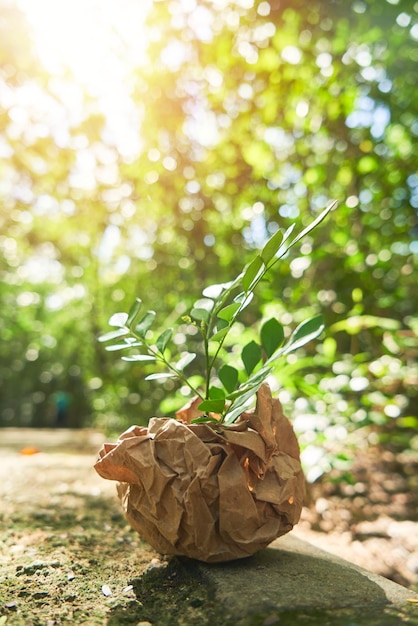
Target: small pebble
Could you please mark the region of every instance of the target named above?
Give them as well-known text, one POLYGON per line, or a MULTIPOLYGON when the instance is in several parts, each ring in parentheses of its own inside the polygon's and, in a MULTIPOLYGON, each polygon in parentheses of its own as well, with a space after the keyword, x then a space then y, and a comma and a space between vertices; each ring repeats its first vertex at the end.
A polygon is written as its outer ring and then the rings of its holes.
POLYGON ((37 591, 32 594, 33 598, 38 599, 42 599, 47 597, 50 595, 48 591, 37 591))
POLYGON ((64 600, 67 602, 72 602, 76 600, 77 599, 77 595, 75 594, 67 594, 64 596, 64 600))
POLYGON ((109 586, 107 585, 103 585, 102 588, 102 592, 104 596, 109 597, 107 596, 112 596, 112 592, 109 586))
POLYGON ((154 569, 161 568, 165 566, 165 563, 156 558, 153 558, 148 565, 146 569, 148 571, 154 569))

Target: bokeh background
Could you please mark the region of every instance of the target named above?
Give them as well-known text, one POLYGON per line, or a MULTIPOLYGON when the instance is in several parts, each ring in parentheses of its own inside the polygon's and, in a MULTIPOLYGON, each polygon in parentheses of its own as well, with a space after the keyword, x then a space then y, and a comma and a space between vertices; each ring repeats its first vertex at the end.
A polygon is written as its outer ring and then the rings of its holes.
POLYGON ((179 322, 174 340, 180 351, 197 337, 181 317, 206 286, 233 278, 273 232, 296 221, 301 230, 335 197, 340 205, 323 224, 300 244, 259 290, 236 335, 237 344, 245 345, 257 320, 276 314, 289 332, 304 318, 322 312, 326 323, 324 337, 278 363, 271 381, 299 435, 310 482, 335 466, 349 478, 351 458, 368 446, 379 444, 398 450, 418 451, 418 296, 417 277, 418 233, 417 117, 418 3, 411 0, 148 0, 0 0, 0 427, 97 427, 112 435, 155 414, 168 414, 188 400, 187 391, 170 381, 144 382, 147 365, 127 363, 96 341, 113 313, 127 310, 137 295, 158 314, 156 325, 179 322))

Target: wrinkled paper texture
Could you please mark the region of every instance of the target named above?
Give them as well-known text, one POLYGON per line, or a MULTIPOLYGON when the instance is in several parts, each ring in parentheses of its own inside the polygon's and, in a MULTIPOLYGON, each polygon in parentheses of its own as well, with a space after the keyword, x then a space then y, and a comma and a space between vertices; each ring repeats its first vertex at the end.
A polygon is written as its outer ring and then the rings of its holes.
POLYGON ((200 401, 194 400, 176 414, 178 419, 151 418, 148 428, 133 426, 122 435, 116 444, 104 444, 94 469, 104 478, 119 481, 117 488, 127 519, 135 530, 160 553, 181 555, 207 562, 221 562, 250 556, 290 530, 299 520, 304 492, 304 478, 299 459, 299 447, 291 424, 283 414, 279 400, 272 398, 268 385, 264 384, 257 394, 257 402, 254 410, 243 413, 238 422, 231 426, 213 423, 190 424, 199 414, 196 407, 200 401))

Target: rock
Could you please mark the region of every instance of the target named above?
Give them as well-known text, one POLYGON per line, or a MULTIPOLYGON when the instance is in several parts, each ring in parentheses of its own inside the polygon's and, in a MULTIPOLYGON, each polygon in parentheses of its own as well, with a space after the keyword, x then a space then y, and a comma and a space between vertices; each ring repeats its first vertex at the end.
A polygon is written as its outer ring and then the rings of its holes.
POLYGON ((221 626, 295 626, 304 624, 336 626, 347 626, 352 623, 358 626, 397 626, 407 620, 410 614, 415 614, 418 595, 399 585, 312 546, 306 542, 289 535, 279 539, 266 549, 249 558, 220 564, 209 564, 179 557, 171 559, 165 567, 149 570, 139 579, 132 581, 137 597, 144 607, 144 617, 151 619, 152 623, 176 624, 180 617, 184 625, 216 623, 221 626))

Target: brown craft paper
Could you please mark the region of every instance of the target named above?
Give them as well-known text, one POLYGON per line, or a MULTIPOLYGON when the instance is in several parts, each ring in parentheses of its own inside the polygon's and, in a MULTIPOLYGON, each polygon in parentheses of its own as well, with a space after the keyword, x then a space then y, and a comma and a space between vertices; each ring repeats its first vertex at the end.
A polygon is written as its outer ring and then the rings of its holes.
POLYGON ((298 443, 290 422, 283 414, 279 400, 273 399, 268 385, 264 384, 257 394, 256 410, 243 413, 239 422, 230 427, 214 423, 189 424, 199 413, 196 408, 198 402, 194 401, 177 413, 178 420, 152 417, 148 428, 134 426, 122 434, 117 444, 104 444, 94 469, 104 478, 120 481, 117 488, 127 518, 134 529, 160 553, 182 555, 208 562, 220 562, 246 557, 265 547, 274 539, 288 532, 299 520, 304 492, 304 479, 300 463, 298 443))

